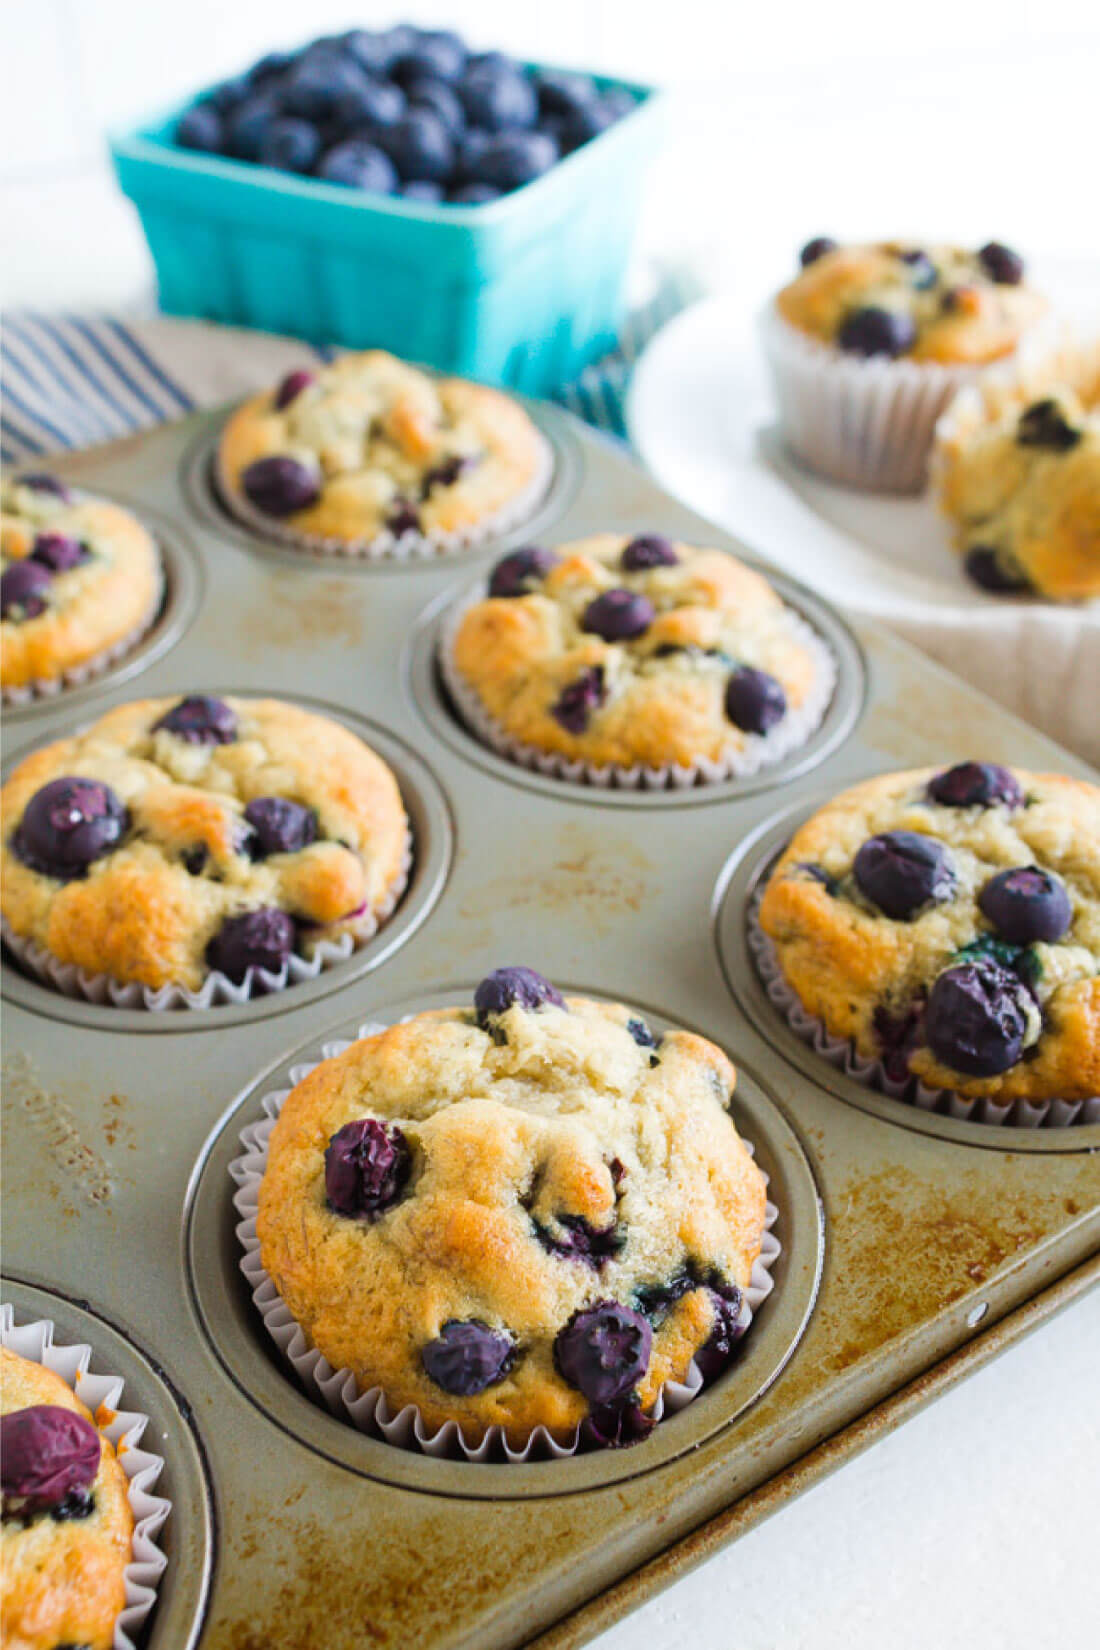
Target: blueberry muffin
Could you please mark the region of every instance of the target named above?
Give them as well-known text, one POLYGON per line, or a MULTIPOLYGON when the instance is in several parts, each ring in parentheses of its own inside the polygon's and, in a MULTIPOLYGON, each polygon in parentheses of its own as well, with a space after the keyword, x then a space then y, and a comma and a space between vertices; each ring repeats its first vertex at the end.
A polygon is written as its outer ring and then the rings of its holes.
POLYGON ((528 546, 503 557, 492 572, 486 598, 467 608, 445 646, 444 667, 458 699, 497 743, 600 768, 691 768, 702 763, 736 766, 751 752, 766 761, 805 738, 825 712, 833 677, 831 659, 806 625, 784 605, 767 580, 724 551, 692 548, 652 533, 632 538, 606 533, 566 545, 555 551, 528 546))
POLYGON ((0 1639, 7 1650, 111 1650, 116 1620, 125 1604, 124 1571, 131 1558, 133 1524, 126 1479, 110 1442, 98 1429, 91 1414, 59 1375, 0 1347, 0 1474, 2 1478, 2 1562, 0 1566, 0 1639))
POLYGON ((356 1044, 313 1070, 291 1093, 272 1132, 256 1225, 263 1264, 299 1325, 333 1366, 352 1370, 362 1391, 380 1385, 393 1408, 413 1403, 432 1428, 454 1419, 471 1445, 498 1425, 517 1448, 540 1426, 567 1442, 584 1422, 598 1442, 631 1443, 651 1428, 648 1412, 666 1381, 684 1381, 693 1357, 706 1379, 726 1366, 738 1337, 744 1296, 765 1229, 765 1183, 727 1113, 736 1074, 723 1052, 683 1030, 658 1035, 625 1007, 563 996, 532 970, 504 967, 480 982, 472 1006, 425 1013, 356 1044))
POLYGON ((409 828, 396 780, 389 768, 355 735, 335 722, 279 700, 192 697, 138 701, 114 708, 85 732, 49 745, 18 764, 2 791, 2 910, 9 934, 42 948, 57 962, 153 990, 172 984, 194 992, 213 969, 235 982, 283 973, 293 955, 309 957, 320 940, 370 935, 404 886, 409 828))
POLYGON ((352 552, 387 552, 410 536, 439 548, 469 540, 516 520, 532 506, 548 479, 550 460, 546 443, 519 404, 496 390, 456 378, 436 379, 384 352, 371 351, 342 356, 329 365, 292 372, 275 388, 250 399, 233 414, 222 433, 218 458, 221 490, 231 508, 251 524, 299 543, 352 552))
POLYGON ((769 879, 758 915, 784 976, 808 1012, 899 1081, 912 1074, 929 1087, 999 1102, 1091 1099, 1100 1094, 1100 790, 1082 781, 968 761, 953 768, 887 774, 862 783, 831 801, 800 828, 769 879))
POLYGON ((153 621, 163 589, 160 561, 153 539, 133 515, 112 503, 73 492, 56 478, 42 473, 4 482, 0 491, 0 683, 7 692, 62 682, 68 673, 103 662, 153 621))

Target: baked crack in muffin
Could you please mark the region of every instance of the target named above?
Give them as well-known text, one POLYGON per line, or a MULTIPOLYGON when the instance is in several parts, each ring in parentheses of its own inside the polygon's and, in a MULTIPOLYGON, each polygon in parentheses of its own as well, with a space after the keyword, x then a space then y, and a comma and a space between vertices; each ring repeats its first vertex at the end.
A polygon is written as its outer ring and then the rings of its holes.
POLYGON ((667 1381, 684 1381, 693 1358, 705 1379, 726 1367, 740 1332, 738 1321, 765 1227, 765 1181, 728 1116, 735 1071, 719 1048, 683 1030, 657 1035, 626 1007, 562 995, 530 969, 504 967, 479 984, 472 1007, 427 1012, 361 1041, 315 1068, 289 1095, 273 1130, 259 1197, 257 1228, 262 1263, 303 1332, 334 1368, 351 1370, 362 1392, 380 1386, 393 1410, 414 1404, 430 1428, 454 1419, 470 1444, 500 1426, 510 1444, 521 1449, 539 1426, 559 1441, 572 1439, 583 1422, 599 1443, 631 1443, 652 1428, 649 1411, 667 1381))
POLYGON ((380 350, 341 356, 329 365, 290 373, 273 389, 251 398, 231 416, 221 436, 218 457, 219 485, 230 508, 252 526, 303 547, 367 554, 389 554, 408 546, 444 550, 506 528, 529 512, 547 485, 552 463, 548 444, 519 404, 499 391, 458 378, 434 378, 380 350))
POLYGON ((5 1650, 111 1650, 116 1619, 125 1605, 124 1571, 131 1558, 133 1523, 126 1478, 109 1440, 99 1431, 91 1414, 59 1375, 0 1347, 0 1465, 3 1507, 0 1574, 0 1634, 5 1650))
POLYGON ((898 1081, 912 1075, 929 1087, 998 1101, 1088 1100, 1100 1094, 1100 789, 1082 781, 970 761, 943 771, 929 769, 883 775, 840 794, 799 829, 769 879, 759 911, 760 926, 772 942, 781 972, 807 1012, 898 1081))
POLYGON ((2 909, 8 937, 37 945, 55 962, 155 990, 172 984, 195 992, 212 970, 239 982, 283 983, 292 957, 310 957, 321 940, 366 939, 393 907, 407 876, 409 827, 397 783, 388 766, 356 735, 329 719, 278 700, 196 696, 135 701, 109 712, 84 732, 44 747, 21 762, 2 789, 2 909))

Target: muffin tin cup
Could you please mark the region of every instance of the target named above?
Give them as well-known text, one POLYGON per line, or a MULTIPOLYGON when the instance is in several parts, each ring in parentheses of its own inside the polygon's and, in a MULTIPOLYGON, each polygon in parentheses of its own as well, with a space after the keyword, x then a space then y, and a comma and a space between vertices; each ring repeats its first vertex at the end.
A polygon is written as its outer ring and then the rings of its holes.
POLYGON ((44 983, 66 996, 103 1006, 159 1012, 204 1009, 230 1004, 238 1006, 263 995, 273 994, 314 979, 348 959, 379 932, 398 905, 407 888, 413 864, 412 835, 408 835, 398 874, 382 902, 362 918, 355 934, 345 932, 334 940, 318 940, 309 959, 294 954, 278 973, 250 968, 241 982, 234 982, 219 970, 209 973, 197 991, 172 983, 156 989, 133 982, 122 982, 105 973, 90 973, 72 964, 64 963, 28 937, 16 934, 7 919, 0 915, 0 939, 20 964, 44 983))
POLYGON ((742 747, 716 760, 701 758, 691 765, 669 763, 661 766, 598 764, 550 753, 515 739, 492 717, 474 689, 462 678, 454 659, 454 644, 465 612, 487 597, 487 586, 478 584, 445 615, 441 628, 438 661, 444 684, 461 719, 480 741, 508 760, 547 777, 596 788, 652 791, 683 790, 753 775, 799 750, 823 723, 838 681, 838 662, 821 637, 802 617, 788 608, 785 613, 791 639, 810 651, 815 663, 814 678, 805 701, 765 735, 748 734, 742 747))
POLYGON ((1017 1127, 1059 1129, 1074 1125, 1100 1122, 1100 1095, 1079 1102, 1057 1098, 1035 1102, 1024 1099, 1001 1102, 989 1097, 966 1097, 953 1090, 931 1088, 912 1075, 900 1080, 890 1077, 881 1061, 863 1056, 851 1041, 831 1034, 821 1020, 809 1014, 783 973, 773 942, 759 924, 759 911, 766 885, 763 881, 754 894, 748 912, 748 947, 769 999, 798 1037, 821 1057, 859 1083, 919 1109, 989 1126, 1013 1125, 1017 1127))
MULTIPOLYGON (((361 1392, 355 1375, 350 1369, 334 1369, 295 1320, 262 1263, 256 1225, 260 1185, 265 1171, 271 1133, 291 1089, 266 1092, 261 1102, 263 1115, 240 1131, 243 1152, 231 1161, 228 1171, 238 1186, 232 1200, 242 1219, 235 1229, 243 1251, 240 1266, 267 1331, 309 1395, 359 1430, 397 1447, 440 1459, 521 1463, 542 1459, 567 1459, 596 1443, 585 1421, 565 1443, 554 1438, 545 1427, 536 1427, 520 1448, 510 1444, 500 1426, 492 1426, 478 1444, 470 1445, 455 1420, 435 1427, 425 1421, 417 1405, 393 1406, 380 1386, 361 1392)), ((773 1289, 771 1271, 782 1250, 773 1230, 780 1212, 768 1201, 760 1256, 754 1263, 738 1321, 739 1335, 746 1334, 755 1312, 773 1289)), ((704 1387, 703 1378, 693 1359, 682 1382, 666 1382, 648 1413, 655 1422, 685 1409, 704 1387)), ((298 1085, 323 1061, 344 1052, 353 1043, 343 1040, 323 1046, 320 1059, 290 1068, 291 1084, 298 1085)), ((385 1031, 385 1025, 374 1021, 358 1028, 359 1039, 385 1031)))
POLYGON ((101 1431, 115 1446, 119 1463, 128 1481, 128 1499, 134 1522, 131 1559, 124 1569, 125 1605, 115 1624, 113 1650, 133 1650, 156 1599, 158 1584, 168 1562, 157 1542, 158 1535, 172 1511, 172 1502, 152 1492, 164 1468, 164 1458, 139 1446, 150 1419, 143 1413, 119 1408, 124 1392, 124 1378, 90 1371, 94 1348, 85 1343, 62 1345, 54 1342, 55 1324, 47 1318, 17 1326, 11 1305, 0 1306, 0 1345, 58 1375, 95 1416, 101 1431), (98 1421, 101 1409, 112 1416, 105 1426, 98 1421))

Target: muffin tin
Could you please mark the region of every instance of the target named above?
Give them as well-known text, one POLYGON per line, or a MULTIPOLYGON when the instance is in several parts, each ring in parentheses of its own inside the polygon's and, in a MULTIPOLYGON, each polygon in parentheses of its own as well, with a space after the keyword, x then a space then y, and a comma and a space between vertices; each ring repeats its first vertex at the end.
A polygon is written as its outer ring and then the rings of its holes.
POLYGON ((533 537, 556 543, 609 527, 742 548, 659 491, 618 449, 559 413, 530 408, 555 448, 559 473, 535 520, 485 550, 397 566, 334 565, 258 541, 227 519, 209 485, 209 458, 223 414, 205 414, 57 464, 59 472, 138 509, 189 570, 191 594, 162 645, 72 693, 7 714, 12 759, 129 696, 206 689, 294 696, 358 728, 395 769, 415 826, 417 856, 409 893, 375 941, 312 983, 236 1008, 154 1014, 70 1002, 4 963, 7 1245, 4 1299, 105 1350, 154 1414, 173 1482, 168 1567, 147 1650, 424 1644, 443 1647, 577 1644, 1047 1314, 1100 1275, 1100 1126, 996 1130, 922 1112, 849 1084, 788 1033, 756 981, 744 943, 746 898, 795 819, 827 794, 886 768, 982 757, 1087 775, 1084 766, 896 641, 870 629, 859 633, 796 584, 767 572, 834 647, 840 679, 825 725, 804 750, 749 780, 662 794, 600 790, 539 777, 489 752, 453 719, 432 660, 442 610, 508 546, 533 537), (361 1024, 468 997, 490 967, 523 960, 567 988, 633 1003, 655 1022, 689 1026, 727 1048, 741 1073, 732 1113, 770 1175, 783 1246, 775 1283, 731 1372, 637 1448, 517 1466, 433 1460, 357 1433, 298 1390, 270 1342, 240 1272, 228 1163, 262 1096, 288 1067, 361 1024))

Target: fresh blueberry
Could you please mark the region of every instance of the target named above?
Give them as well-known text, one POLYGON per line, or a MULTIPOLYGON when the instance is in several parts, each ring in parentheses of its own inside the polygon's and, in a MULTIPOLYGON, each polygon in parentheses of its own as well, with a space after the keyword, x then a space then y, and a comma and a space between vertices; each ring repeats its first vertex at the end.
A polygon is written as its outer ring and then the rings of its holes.
POLYGON ((979 250, 978 257, 983 267, 992 280, 999 284, 1017 285, 1022 281, 1025 271, 1024 261, 1016 252, 1000 243, 989 242, 979 250))
POLYGON ((452 204, 473 206, 491 203, 501 197, 502 190, 485 183, 470 182, 461 185, 449 194, 448 199, 452 204))
POLYGON ((475 991, 474 1002, 479 1026, 484 1030, 493 1016, 501 1015, 514 1006, 532 1012, 548 1005, 564 1008, 565 1004, 562 996, 552 984, 534 970, 521 966, 507 966, 495 970, 481 980, 475 991))
POLYGON ((421 498, 426 500, 435 488, 448 488, 455 485, 461 476, 477 465, 477 459, 472 455, 455 454, 450 456, 428 470, 424 475, 421 486, 421 498))
POLYGON ((400 188, 398 192, 401 197, 421 204, 434 205, 442 203, 445 198, 445 191, 442 184, 426 180, 411 180, 400 188))
POLYGON ((601 102, 604 109, 610 114, 613 121, 618 121, 633 113, 638 108, 638 99, 624 86, 610 86, 601 93, 601 102))
POLYGON ((508 1334, 493 1330, 480 1320, 452 1320, 443 1323, 439 1337, 425 1344, 421 1352, 422 1364, 430 1379, 443 1390, 455 1396, 472 1396, 501 1381, 508 1372, 515 1358, 515 1346, 508 1334))
POLYGON ((679 564, 679 557, 669 538, 656 534, 649 534, 636 537, 627 544, 622 553, 621 566, 625 571, 636 572, 662 566, 670 566, 679 564))
POLYGON ((367 78, 365 72, 353 58, 331 50, 318 49, 316 53, 308 53, 289 71, 281 95, 285 114, 311 122, 323 123, 332 119, 337 111, 341 98, 362 88, 367 78))
POLYGON ((488 593, 493 598, 511 598, 526 595, 541 583, 560 558, 556 552, 536 546, 526 546, 509 553, 496 563, 489 580, 488 593))
POLYGON ((964 559, 964 571, 974 584, 990 593, 999 594, 1016 594, 1029 592, 1032 588, 1029 578, 1009 554, 991 546, 980 545, 969 548, 964 559))
POLYGON ((19 476, 15 485, 28 488, 33 491, 51 494, 64 503, 70 503, 72 496, 68 487, 54 476, 46 473, 33 473, 19 476))
POLYGON ((725 1370, 732 1358, 744 1331, 739 1322, 742 1305, 742 1293, 736 1285, 728 1284, 719 1289, 711 1288, 709 1292, 714 1315, 713 1327, 707 1341, 694 1354, 695 1362, 705 1382, 712 1381, 725 1370))
POLYGON ((245 495, 256 509, 262 513, 278 518, 290 516, 313 505, 320 496, 321 488, 318 478, 300 461, 285 455, 274 455, 254 461, 241 473, 240 482, 245 495))
POLYGON ((919 290, 929 289, 935 285, 938 279, 938 272, 935 265, 926 253, 919 249, 908 249, 899 254, 900 260, 909 267, 913 286, 919 290))
POLYGON ((538 117, 539 103, 534 87, 525 76, 510 69, 483 64, 470 68, 456 87, 468 120, 473 125, 497 133, 509 130, 525 130, 533 127, 538 117))
POLYGON ((838 244, 834 239, 824 236, 811 239, 803 246, 799 255, 800 266, 806 268, 827 254, 837 249, 838 244))
POLYGON ((388 130, 378 133, 378 141, 386 150, 402 179, 425 179, 445 183, 454 168, 455 152, 452 137, 438 115, 428 108, 419 108, 408 112, 388 130))
POLYGON ((605 1300, 578 1311, 559 1332, 554 1342, 554 1359, 557 1370, 566 1382, 581 1392, 594 1406, 614 1405, 628 1397, 648 1368, 652 1345, 652 1329, 647 1317, 614 1301, 605 1300))
POLYGON ((434 113, 443 124, 453 139, 457 140, 465 129, 466 121, 464 108, 453 87, 440 79, 419 78, 410 81, 406 87, 409 109, 425 108, 434 113))
POLYGON ((497 72, 523 73, 523 67, 517 59, 499 50, 492 49, 471 54, 467 61, 467 69, 487 67, 497 72))
POLYGON ((207 945, 206 958, 211 968, 222 973, 233 982, 240 983, 252 968, 278 975, 294 950, 296 931, 294 920, 285 911, 271 907, 261 907, 227 918, 207 945))
POLYGON ((391 66, 391 76, 399 82, 406 85, 415 80, 427 77, 449 82, 454 81, 463 73, 467 59, 467 50, 461 38, 451 30, 420 31, 414 45, 399 57, 391 66))
POLYGON ((894 830, 875 835, 864 842, 856 854, 853 867, 855 881, 862 893, 888 917, 907 922, 929 904, 947 901, 954 892, 956 880, 950 856, 944 844, 932 837, 905 830, 894 830))
POLYGON ((208 103, 198 103, 183 113, 176 125, 176 141, 180 146, 203 153, 219 153, 224 146, 224 127, 222 118, 216 109, 208 103))
POLYGON ((180 700, 154 724, 153 731, 166 731, 190 744, 226 744, 236 741, 238 725, 236 714, 228 704, 218 698, 202 695, 189 695, 180 700))
POLYGON ((347 31, 340 39, 341 48, 371 75, 381 77, 386 75, 393 64, 395 55, 394 46, 389 33, 359 28, 347 31))
POLYGON ((226 149, 235 158, 257 163, 271 126, 278 117, 279 105, 275 96, 260 92, 251 96, 237 108, 226 123, 226 149))
POLYGON ((490 185, 504 192, 523 186, 550 169, 559 157, 558 145, 549 135, 538 132, 510 131, 497 133, 474 164, 472 181, 490 185))
POLYGON ((391 159, 381 149, 363 139, 349 139, 328 150, 317 167, 316 174, 321 180, 359 189, 365 192, 387 195, 394 193, 398 184, 397 174, 391 159))
POLYGON ((553 1230, 539 1222, 535 1222, 535 1230, 540 1243, 550 1252, 564 1259, 579 1261, 598 1271, 607 1261, 621 1251, 625 1239, 615 1223, 604 1229, 594 1228, 583 1216, 563 1215, 557 1217, 558 1230, 553 1230))
POLYGON ((906 353, 915 343, 917 332, 915 322, 908 314, 875 306, 867 306, 855 310, 846 317, 838 332, 836 342, 842 351, 869 357, 880 355, 897 357, 906 353))
POLYGON ((1046 398, 1027 407, 1020 416, 1015 439, 1020 446, 1061 453, 1071 450, 1083 439, 1084 430, 1068 423, 1063 409, 1054 398, 1046 398))
POLYGON ((603 99, 598 99, 552 118, 554 134, 564 152, 571 152, 598 136, 615 123, 618 117, 603 99))
POLYGON ((480 127, 470 125, 463 133, 457 142, 455 161, 455 174, 458 179, 468 182, 472 179, 478 161, 492 139, 492 134, 480 127))
POLYGON ((1064 883, 1054 874, 1034 866, 1007 869, 993 876, 982 888, 978 900, 979 907, 1001 938, 1015 945, 1027 946, 1037 942, 1052 944, 1060 940, 1070 927, 1072 920, 1072 905, 1064 883))
POLYGON ((787 698, 781 683, 769 673, 747 665, 737 666, 728 679, 724 701, 725 714, 732 723, 743 731, 754 734, 763 735, 780 722, 787 712, 787 698))
POLYGON ((597 666, 587 668, 571 683, 566 686, 551 709, 551 714, 567 732, 576 735, 584 734, 593 712, 604 703, 607 691, 603 666, 597 666))
POLYGON ((1018 1062, 1023 1050, 1031 1006, 1027 990, 1017 975, 990 957, 950 967, 939 975, 932 986, 925 1013, 925 1032, 930 1049, 942 1064, 967 1075, 981 1077, 997 1076, 1018 1062))
POLYGON ((410 501, 403 499, 396 499, 385 522, 389 532, 399 539, 405 535, 419 533, 422 525, 418 510, 410 501))
POLYGON ((203 101, 210 104, 220 113, 224 115, 238 107, 249 94, 251 85, 250 77, 245 74, 230 78, 220 83, 205 95, 203 101))
POLYGON ((624 588, 616 588, 604 592, 589 603, 582 616, 581 627, 583 631, 596 635, 609 642, 633 640, 644 634, 656 616, 653 604, 644 596, 624 588))
POLYGON ((324 1155, 326 1199, 333 1211, 348 1218, 373 1219, 396 1203, 411 1172, 411 1155, 407 1140, 401 1129, 372 1118, 348 1122, 331 1137, 324 1155))
POLYGON ((87 545, 73 536, 55 532, 44 532, 36 535, 30 558, 56 575, 71 570, 90 558, 91 553, 87 545))
POLYGON ((639 1017, 632 1017, 627 1021, 626 1029, 639 1047, 651 1049, 656 1049, 659 1045, 660 1039, 655 1036, 645 1021, 639 1017))
POLYGON ((549 69, 537 72, 536 81, 537 92, 540 114, 547 116, 562 116, 595 102, 600 95, 594 81, 587 75, 571 71, 549 69))
POLYGON ((306 369, 296 369, 287 374, 280 383, 275 393, 274 404, 276 409, 283 410, 293 402, 307 388, 315 381, 316 373, 306 369))
POLYGON ((248 74, 248 78, 251 84, 258 85, 267 83, 281 76, 291 67, 297 55, 292 51, 274 51, 267 54, 253 65, 248 74))
POLYGON ((31 796, 12 840, 17 856, 33 870, 61 881, 82 877, 90 864, 118 846, 128 827, 128 811, 113 790, 97 780, 65 776, 48 783, 31 796))
POLYGON ((361 85, 350 88, 340 96, 334 110, 333 125, 340 133, 376 139, 381 133, 391 130, 403 117, 408 109, 406 99, 402 89, 391 83, 383 81, 366 81, 361 85))
POLYGON ((1010 808, 1017 808, 1023 805, 1024 796, 1021 786, 1009 769, 993 763, 964 762, 935 774, 928 783, 928 794, 931 800, 948 807, 989 807, 1000 804, 1010 808))
POLYGON ((255 851, 253 857, 265 857, 272 854, 297 852, 314 842, 317 837, 317 819, 313 810, 284 798, 273 796, 266 796, 250 800, 244 811, 244 818, 255 833, 251 845, 255 851))
POLYGON ((52 571, 40 562, 27 558, 12 563, 0 577, 0 618, 17 622, 31 619, 43 614, 48 604, 46 593, 52 581, 52 571))
POLYGON ((304 119, 285 116, 272 121, 259 144, 258 159, 261 164, 283 170, 303 174, 311 171, 321 151, 321 138, 316 128, 304 119))
POLYGON ((87 1418, 65 1407, 41 1404, 11 1411, 0 1417, 0 1482, 4 1512, 24 1517, 57 1509, 71 1497, 86 1498, 98 1474, 102 1445, 97 1428, 87 1418))

